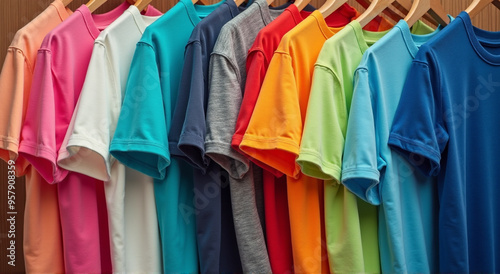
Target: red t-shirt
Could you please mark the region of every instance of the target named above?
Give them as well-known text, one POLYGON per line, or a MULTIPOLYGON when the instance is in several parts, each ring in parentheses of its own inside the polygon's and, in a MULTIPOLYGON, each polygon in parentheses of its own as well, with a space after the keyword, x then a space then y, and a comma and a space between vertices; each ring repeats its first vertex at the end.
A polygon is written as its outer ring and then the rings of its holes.
MULTIPOLYGON (((234 149, 245 155, 239 148, 243 137, 250 121, 269 63, 283 36, 298 24, 312 12, 311 6, 306 7, 306 10, 301 11, 294 5, 290 5, 282 14, 259 32, 248 54, 246 63, 247 77, 244 95, 231 144, 234 149)), ((264 169, 264 188, 266 228, 269 256, 273 273, 283 273, 293 270, 293 261, 289 217, 286 179, 281 172, 247 155, 252 161, 264 169)), ((355 9, 347 4, 345 4, 325 19, 328 26, 333 27, 343 27, 360 15, 355 9)), ((376 31, 385 30, 393 26, 381 17, 377 17, 364 27, 365 30, 376 31)))
MULTIPOLYGON (((249 52, 246 65, 247 73, 247 78, 244 95, 236 125, 236 130, 232 140, 232 147, 243 154, 239 147, 250 120, 270 61, 283 36, 290 30, 298 24, 312 12, 311 6, 300 12, 295 5, 290 5, 284 12, 259 32, 249 52)), ((293 270, 293 260, 289 217, 286 179, 282 173, 255 159, 250 159, 264 169, 264 187, 266 230, 270 261, 273 273, 285 273, 293 270)), ((325 19, 329 26, 336 27, 344 26, 359 15, 355 9, 346 4, 325 19)))

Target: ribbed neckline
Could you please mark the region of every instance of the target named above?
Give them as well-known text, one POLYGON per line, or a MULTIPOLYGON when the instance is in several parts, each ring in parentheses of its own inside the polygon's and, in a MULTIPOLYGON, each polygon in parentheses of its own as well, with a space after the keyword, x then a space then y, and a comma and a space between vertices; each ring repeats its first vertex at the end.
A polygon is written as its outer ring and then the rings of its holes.
POLYGON ((471 44, 474 49, 481 59, 492 65, 500 65, 500 55, 493 54, 482 45, 485 44, 491 47, 500 47, 500 32, 492 32, 477 28, 478 27, 473 26, 470 18, 469 14, 465 12, 461 12, 456 20, 460 20, 462 21, 471 44))
POLYGON ((182 3, 185 7, 188 13, 190 19, 193 25, 194 26, 195 26, 205 17, 225 2, 226 1, 221 1, 215 4, 211 5, 196 5, 190 0, 180 0, 179 3, 182 3))
POLYGON ((138 9, 138 8, 132 5, 127 10, 127 12, 131 13, 137 26, 141 33, 143 33, 147 26, 148 26, 158 19, 162 16, 162 13, 157 10, 153 7, 149 5, 148 6, 144 13, 144 16, 138 9))
POLYGON ((345 27, 350 27, 354 30, 358 43, 360 49, 362 54, 370 47, 369 44, 372 44, 376 42, 390 31, 391 29, 383 31, 377 32, 364 30, 361 26, 357 20, 353 20, 345 27))
POLYGON ((79 12, 82 16, 89 31, 95 40, 99 35, 101 31, 99 28, 103 29, 115 20, 122 14, 127 10, 130 5, 126 0, 123 3, 114 9, 106 13, 102 14, 92 14, 86 5, 81 6, 74 12, 79 12))
POLYGON ((331 38, 334 34, 344 28, 342 27, 329 27, 326 22, 322 14, 317 10, 316 10, 312 12, 312 13, 309 17, 313 18, 316 20, 317 24, 319 27, 325 38, 327 39, 331 38))
POLYGON ((284 12, 289 12, 291 15, 296 25, 303 21, 306 18, 315 10, 316 10, 313 6, 309 5, 306 6, 303 10, 299 11, 296 5, 289 5, 285 10, 284 12))
POLYGON ((443 26, 439 26, 434 31, 427 34, 416 34, 412 33, 412 29, 419 28, 422 26, 423 22, 417 21, 411 30, 409 26, 406 21, 400 20, 395 27, 399 29, 403 37, 403 39, 410 53, 413 58, 417 55, 420 46, 428 41, 442 30, 443 26))

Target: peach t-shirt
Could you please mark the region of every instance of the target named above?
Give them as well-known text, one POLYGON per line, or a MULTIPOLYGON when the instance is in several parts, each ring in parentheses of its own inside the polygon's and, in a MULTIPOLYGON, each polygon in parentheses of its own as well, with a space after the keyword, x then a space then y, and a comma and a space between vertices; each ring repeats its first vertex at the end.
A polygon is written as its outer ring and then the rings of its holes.
POLYGON ((45 10, 29 23, 18 31, 8 49, 0 77, 0 97, 4 102, 0 110, 0 158, 6 162, 11 159, 16 161, 16 176, 26 175, 26 199, 24 219, 24 255, 26 271, 30 273, 60 273, 64 272, 62 237, 57 196, 57 187, 47 183, 29 163, 18 156, 18 151, 22 126, 26 113, 36 59, 38 50, 46 34, 68 17, 73 12, 65 7, 60 0, 56 0, 48 6, 45 10))

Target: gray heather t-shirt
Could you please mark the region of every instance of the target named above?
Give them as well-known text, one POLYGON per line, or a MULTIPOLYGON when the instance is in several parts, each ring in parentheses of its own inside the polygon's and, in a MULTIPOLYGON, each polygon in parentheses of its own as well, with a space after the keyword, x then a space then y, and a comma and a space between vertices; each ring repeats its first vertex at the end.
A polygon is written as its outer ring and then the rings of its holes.
POLYGON ((263 232, 264 218, 263 213, 262 170, 249 162, 247 158, 231 148, 231 142, 244 91, 246 76, 246 63, 247 53, 260 30, 281 14, 288 4, 275 9, 269 9, 267 2, 263 0, 256 0, 243 12, 225 25, 221 30, 210 59, 209 78, 209 93, 207 113, 207 132, 205 140, 205 149, 208 156, 226 169, 230 176, 230 188, 236 234, 243 270, 246 273, 272 273, 263 232))

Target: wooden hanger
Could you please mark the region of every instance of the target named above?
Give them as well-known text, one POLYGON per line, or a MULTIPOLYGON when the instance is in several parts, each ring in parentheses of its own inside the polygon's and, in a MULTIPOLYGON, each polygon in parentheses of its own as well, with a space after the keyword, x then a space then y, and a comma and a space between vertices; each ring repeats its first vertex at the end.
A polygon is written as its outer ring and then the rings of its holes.
POLYGON ((62 2, 65 7, 69 5, 73 0, 62 0, 62 2))
POLYGON ((298 10, 301 11, 312 1, 310 0, 298 0, 294 1, 293 5, 297 6, 298 10))
POLYGON ((369 7, 357 18, 355 20, 359 22, 359 24, 363 27, 365 26, 378 15, 380 14, 392 4, 395 0, 373 0, 369 7))
MULTIPOLYGON (((153 0, 136 0, 135 3, 130 3, 137 7, 139 11, 144 11, 152 1, 153 0)), ((129 4, 131 1, 134 2, 134 0, 128 0, 129 4)))
POLYGON ((500 0, 474 0, 465 11, 469 14, 470 17, 474 17, 476 15, 488 5, 490 4, 494 4, 496 7, 500 9, 500 0))
MULTIPOLYGON (((359 16, 356 20, 364 16, 368 15, 367 12, 371 12, 368 9, 373 10, 374 7, 377 7, 378 12, 371 16, 370 20, 368 20, 364 26, 374 18, 382 12, 383 12, 390 18, 396 22, 402 19, 398 14, 387 8, 391 3, 395 2, 395 0, 373 0, 371 3, 367 2, 369 0, 357 0, 358 3, 367 9, 364 13, 359 16), (379 10, 379 6, 375 6, 382 4, 379 2, 389 2, 383 9, 379 10)), ((341 6, 347 2, 343 0, 339 1, 333 0, 327 0, 323 6, 318 9, 325 18, 331 14, 341 6)), ((398 0, 400 3, 400 9, 405 7, 409 10, 411 6, 410 0, 398 0)))
MULTIPOLYGON (((412 6, 412 1, 410 0, 396 0, 392 5, 402 13, 406 15, 408 14, 412 6)), ((440 25, 439 24, 429 13, 427 13, 422 17, 425 19, 433 25, 436 26, 440 25)))
POLYGON ((441 4, 440 0, 414 0, 413 4, 411 9, 407 15, 404 19, 410 27, 427 13, 429 13, 440 25, 445 26, 449 23, 449 19, 446 12, 441 4))
POLYGON ((239 7, 239 6, 245 2, 245 0, 234 0, 236 5, 239 7))
POLYGON ((332 14, 333 12, 339 8, 348 1, 346 0, 327 0, 318 10, 323 16, 325 18, 332 14))
MULTIPOLYGON (((397 3, 397 2, 401 2, 401 5, 400 5, 396 8, 401 11, 403 14, 407 14, 411 7, 411 0, 398 0, 392 4, 395 8, 397 6, 393 5, 397 3)), ((383 11, 384 14, 395 22, 397 23, 399 20, 403 19, 400 15, 389 8, 388 8, 383 11)), ((357 1, 363 8, 367 9, 370 5, 370 1, 366 0, 357 0, 357 1)))
POLYGON ((90 11, 92 13, 106 2, 108 0, 90 0, 86 5, 90 11))

